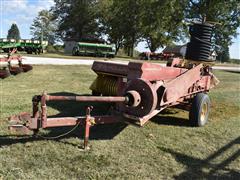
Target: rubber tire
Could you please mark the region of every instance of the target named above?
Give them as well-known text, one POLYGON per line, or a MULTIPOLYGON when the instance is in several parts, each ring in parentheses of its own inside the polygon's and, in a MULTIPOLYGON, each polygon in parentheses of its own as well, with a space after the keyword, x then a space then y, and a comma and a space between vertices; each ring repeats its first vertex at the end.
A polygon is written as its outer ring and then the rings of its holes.
POLYGON ((190 111, 189 112, 189 116, 190 124, 195 127, 201 127, 205 125, 208 121, 208 117, 210 110, 210 99, 208 95, 204 93, 198 93, 193 99, 190 111), (207 112, 206 112, 204 120, 201 120, 201 113, 203 106, 206 102, 207 106, 207 112))
POLYGON ((72 50, 72 55, 75 56, 79 56, 79 51, 77 47, 74 47, 72 50))

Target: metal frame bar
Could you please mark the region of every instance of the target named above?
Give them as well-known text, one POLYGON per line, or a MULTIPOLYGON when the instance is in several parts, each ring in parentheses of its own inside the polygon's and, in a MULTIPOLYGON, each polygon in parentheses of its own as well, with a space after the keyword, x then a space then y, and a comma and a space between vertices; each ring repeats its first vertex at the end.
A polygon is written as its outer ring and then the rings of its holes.
POLYGON ((109 97, 87 96, 51 96, 46 94, 48 93, 44 92, 42 96, 38 95, 33 97, 33 108, 32 117, 29 121, 28 127, 36 133, 37 133, 40 128, 46 128, 57 127, 70 126, 83 125, 85 130, 84 135, 84 148, 87 148, 90 132, 90 128, 95 125, 98 124, 108 124, 115 123, 120 121, 120 119, 115 116, 106 115, 104 116, 91 116, 92 107, 87 107, 86 112, 86 116, 76 117, 71 117, 51 118, 47 118, 47 102, 50 101, 76 101, 87 102, 85 101, 92 102, 105 102, 109 103, 116 102, 125 102, 127 98, 123 97, 109 97), (39 105, 40 103, 40 107, 39 109, 39 105))
MULTIPOLYGON (((33 105, 32 110, 32 118, 29 114, 28 124, 23 126, 23 130, 29 129, 36 133, 38 132, 39 128, 44 128, 81 125, 84 126, 84 148, 87 148, 91 127, 97 124, 104 124, 115 123, 121 121, 121 117, 115 115, 103 116, 91 116, 92 107, 87 107, 85 116, 77 117, 69 117, 47 118, 47 101, 69 101, 92 102, 98 102, 115 103, 119 113, 122 113, 124 117, 128 118, 134 121, 135 119, 135 124, 143 125, 150 119, 164 109, 168 107, 175 106, 179 108, 183 108, 183 104, 187 103, 190 104, 190 99, 196 94, 200 92, 206 92, 210 89, 213 76, 209 71, 209 68, 200 64, 190 69, 170 67, 162 67, 158 65, 143 63, 130 63, 131 69, 132 71, 128 72, 126 65, 110 63, 94 62, 92 69, 97 73, 106 73, 110 72, 110 74, 116 70, 119 70, 113 76, 118 77, 117 86, 117 95, 122 94, 123 88, 126 91, 127 82, 123 81, 126 77, 129 82, 133 79, 141 78, 149 86, 154 87, 153 91, 159 94, 153 97, 157 105, 142 117, 137 117, 127 114, 122 107, 125 105, 120 103, 128 104, 128 97, 118 96, 53 96, 49 95, 45 92, 41 95, 34 96, 32 102, 33 105)), ((20 115, 16 121, 21 121, 20 115)), ((189 107, 185 108, 189 110, 189 107)))

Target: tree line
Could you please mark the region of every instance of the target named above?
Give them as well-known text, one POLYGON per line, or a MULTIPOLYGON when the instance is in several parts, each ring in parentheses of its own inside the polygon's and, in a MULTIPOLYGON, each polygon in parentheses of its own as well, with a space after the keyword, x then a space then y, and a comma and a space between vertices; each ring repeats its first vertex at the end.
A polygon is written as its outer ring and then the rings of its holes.
POLYGON ((188 36, 188 23, 192 21, 205 21, 215 23, 215 28, 213 40, 216 45, 215 47, 218 53, 218 58, 222 60, 229 58, 229 47, 232 43, 232 39, 237 36, 237 29, 240 25, 240 0, 230 0, 226 1, 222 0, 54 0, 55 4, 50 10, 44 10, 40 12, 33 22, 31 28, 31 32, 34 38, 46 40, 53 44, 59 40, 63 41, 67 39, 72 39, 78 41, 98 42, 105 38, 110 43, 115 43, 117 52, 121 48, 125 49, 129 56, 133 56, 133 50, 139 41, 145 41, 149 49, 153 52, 160 47, 172 45, 176 42, 185 42, 188 36))

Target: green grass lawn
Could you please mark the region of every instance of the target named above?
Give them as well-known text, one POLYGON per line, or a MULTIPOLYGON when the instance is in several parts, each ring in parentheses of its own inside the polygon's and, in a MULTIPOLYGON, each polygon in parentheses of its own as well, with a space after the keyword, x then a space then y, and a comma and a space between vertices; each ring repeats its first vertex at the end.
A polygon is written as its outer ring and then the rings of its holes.
MULTIPOLYGON (((96 75, 91 71, 89 66, 34 66, 33 71, 8 78, 0 81, 1 112, 0 123, 0 179, 155 179, 236 179, 240 179, 240 74, 222 71, 215 71, 216 76, 221 80, 219 85, 209 93, 212 103, 212 107, 209 122, 205 127, 199 128, 188 127, 188 113, 182 110, 170 109, 154 118, 142 128, 123 124, 119 124, 98 126, 91 129, 90 150, 84 151, 79 147, 83 144, 81 129, 77 129, 66 137, 56 140, 44 140, 39 138, 10 136, 10 132, 7 129, 7 116, 24 111, 31 111, 31 99, 33 95, 40 94, 44 89, 49 93, 60 94, 64 93, 85 94, 91 93, 88 88, 96 75)), ((77 114, 86 111, 77 103, 66 103, 49 104, 49 114, 77 114)), ((42 132, 49 136, 57 135, 69 130, 69 128, 62 129, 52 129, 42 132)), ((99 110, 95 108, 95 113, 101 113, 105 106, 101 105, 99 110)))

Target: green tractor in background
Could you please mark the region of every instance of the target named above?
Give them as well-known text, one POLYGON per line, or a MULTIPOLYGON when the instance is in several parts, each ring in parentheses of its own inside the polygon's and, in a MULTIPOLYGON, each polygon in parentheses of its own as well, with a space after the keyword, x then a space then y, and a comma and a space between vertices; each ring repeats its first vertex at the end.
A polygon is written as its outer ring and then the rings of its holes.
POLYGON ((73 47, 72 54, 74 56, 88 56, 99 57, 103 57, 114 58, 115 56, 116 48, 115 50, 115 45, 101 44, 95 43, 91 43, 79 42, 73 47))

